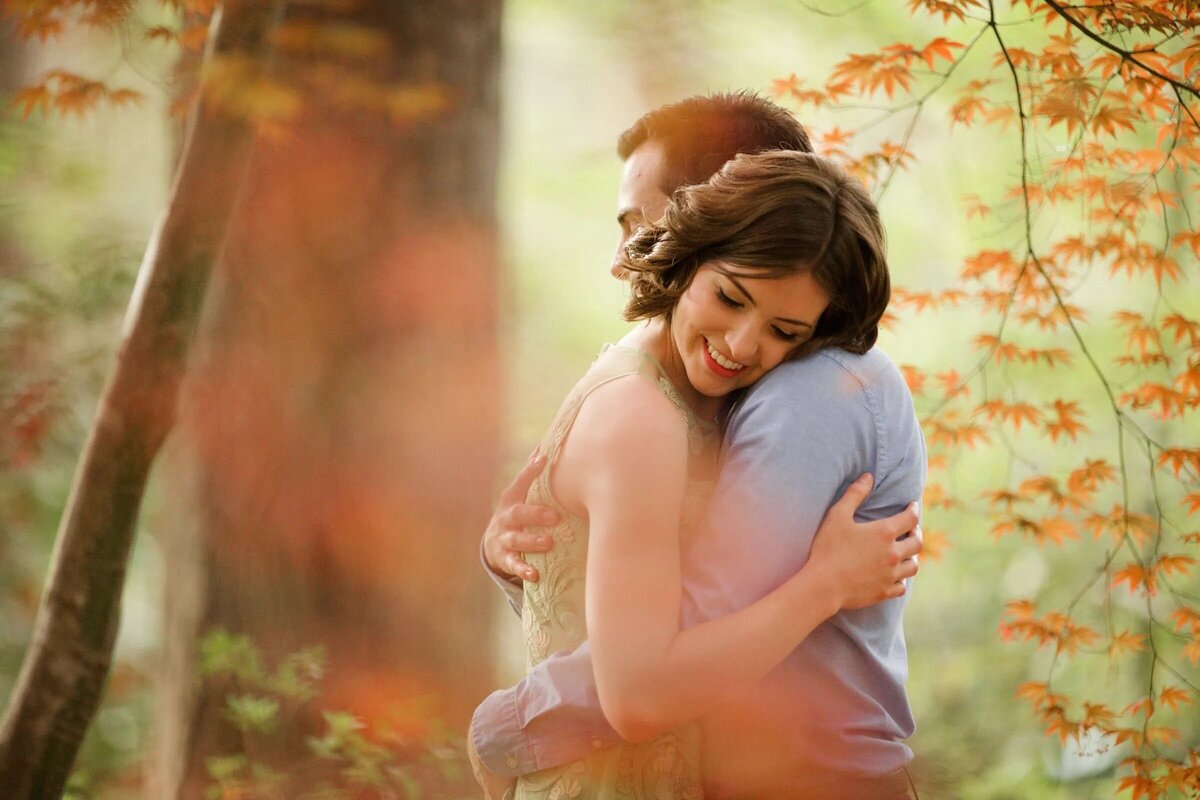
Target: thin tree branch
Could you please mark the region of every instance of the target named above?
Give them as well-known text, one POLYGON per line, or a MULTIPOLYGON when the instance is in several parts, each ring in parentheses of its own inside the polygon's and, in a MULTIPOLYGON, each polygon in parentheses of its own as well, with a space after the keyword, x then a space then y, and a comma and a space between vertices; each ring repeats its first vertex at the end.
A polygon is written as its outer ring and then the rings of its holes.
POLYGON ((1083 33, 1087 38, 1091 39, 1105 48, 1121 56, 1123 60, 1129 61, 1148 73, 1173 86, 1177 91, 1183 90, 1200 99, 1200 90, 1188 83, 1181 81, 1161 72, 1137 59, 1135 53, 1117 46, 1095 33, 1068 13, 1066 9, 1055 0, 1045 0, 1043 1, 1068 23, 1083 33))

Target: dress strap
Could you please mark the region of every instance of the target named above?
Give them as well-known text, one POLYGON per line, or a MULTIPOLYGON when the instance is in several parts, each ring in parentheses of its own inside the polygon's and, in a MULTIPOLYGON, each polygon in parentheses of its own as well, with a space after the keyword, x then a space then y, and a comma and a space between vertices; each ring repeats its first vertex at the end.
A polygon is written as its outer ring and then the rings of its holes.
POLYGON ((647 362, 643 352, 630 348, 606 345, 587 372, 571 391, 561 407, 547 436, 542 443, 548 466, 557 462, 565 441, 583 403, 592 392, 604 385, 618 379, 632 375, 641 375, 656 381, 657 370, 653 362, 647 362))
POLYGON ((589 370, 566 398, 542 445, 548 464, 553 465, 560 455, 563 445, 583 403, 592 392, 611 381, 631 375, 640 375, 651 381, 681 413, 688 431, 689 448, 694 454, 703 449, 718 433, 717 426, 698 417, 669 379, 664 368, 650 353, 630 346, 609 344, 605 346, 589 370))

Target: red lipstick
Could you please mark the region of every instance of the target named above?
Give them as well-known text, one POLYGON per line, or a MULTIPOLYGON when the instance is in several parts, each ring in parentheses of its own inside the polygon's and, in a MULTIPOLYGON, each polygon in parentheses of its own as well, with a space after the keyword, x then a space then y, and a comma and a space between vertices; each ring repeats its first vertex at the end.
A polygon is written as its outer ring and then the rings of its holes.
POLYGON ((707 366, 714 372, 720 376, 727 378, 737 376, 741 370, 731 370, 724 367, 717 363, 713 358, 709 350, 709 344, 707 339, 703 339, 704 344, 702 348, 704 360, 707 366))

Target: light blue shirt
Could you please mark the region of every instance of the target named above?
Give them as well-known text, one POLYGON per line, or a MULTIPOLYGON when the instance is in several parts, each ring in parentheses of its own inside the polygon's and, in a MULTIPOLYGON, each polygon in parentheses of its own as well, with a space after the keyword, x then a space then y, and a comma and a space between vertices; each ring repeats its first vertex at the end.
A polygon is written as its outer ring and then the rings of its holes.
MULTIPOLYGON (((737 611, 769 593, 803 566, 824 514, 855 478, 867 471, 875 477, 874 490, 858 510, 861 521, 891 516, 922 496, 927 456, 908 389, 897 367, 877 347, 862 356, 831 348, 778 367, 750 389, 732 411, 725 434, 719 479, 706 517, 683 551, 683 625, 692 625, 737 611)), ((766 679, 739 695, 733 717, 719 708, 704 719, 706 771, 748 736, 736 726, 749 712, 759 733, 797 765, 880 776, 900 768, 913 757, 903 740, 913 733, 914 723, 905 693, 907 662, 901 619, 907 596, 859 610, 841 612, 814 630, 766 679)), ((472 725, 475 746, 484 764, 496 774, 515 776, 576 760, 620 740, 603 716, 596 692, 587 643, 576 650, 550 656, 514 687, 493 693, 477 708, 472 725)), ((498 579, 517 609, 520 605, 520 588, 498 579)))

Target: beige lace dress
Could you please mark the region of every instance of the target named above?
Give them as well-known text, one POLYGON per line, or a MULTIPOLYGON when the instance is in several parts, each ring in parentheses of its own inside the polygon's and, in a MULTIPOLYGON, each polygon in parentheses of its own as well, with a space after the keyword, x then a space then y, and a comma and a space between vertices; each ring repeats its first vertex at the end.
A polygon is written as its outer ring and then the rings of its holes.
MULTIPOLYGON (((712 487, 718 436, 714 426, 699 419, 684 402, 659 365, 648 353, 620 345, 609 345, 565 399, 540 447, 547 456, 547 465, 529 491, 528 501, 557 509, 562 522, 546 529, 556 540, 553 549, 546 554, 529 553, 524 557, 541 574, 538 583, 524 583, 523 629, 529 669, 555 652, 577 648, 587 637, 585 618, 585 567, 588 545, 587 521, 569 511, 553 496, 548 477, 582 404, 595 388, 618 378, 637 374, 654 383, 677 407, 688 430, 690 447, 688 493, 681 515, 681 535, 685 536, 694 524, 712 487)), ((699 729, 693 723, 642 744, 625 743, 596 752, 584 760, 522 776, 515 788, 515 800, 580 800, 701 798, 699 729)))

